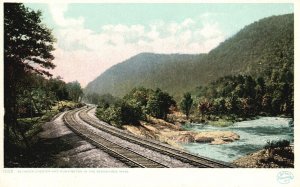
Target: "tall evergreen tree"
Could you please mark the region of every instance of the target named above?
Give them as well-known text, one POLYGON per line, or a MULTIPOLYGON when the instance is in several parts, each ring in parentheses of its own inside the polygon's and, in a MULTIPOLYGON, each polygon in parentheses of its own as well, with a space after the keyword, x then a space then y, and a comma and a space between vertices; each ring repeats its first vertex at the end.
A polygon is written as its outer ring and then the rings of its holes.
POLYGON ((191 93, 187 92, 188 93, 185 93, 182 100, 180 104, 180 106, 182 110, 185 114, 188 120, 190 112, 193 102, 193 100, 191 96, 191 93))

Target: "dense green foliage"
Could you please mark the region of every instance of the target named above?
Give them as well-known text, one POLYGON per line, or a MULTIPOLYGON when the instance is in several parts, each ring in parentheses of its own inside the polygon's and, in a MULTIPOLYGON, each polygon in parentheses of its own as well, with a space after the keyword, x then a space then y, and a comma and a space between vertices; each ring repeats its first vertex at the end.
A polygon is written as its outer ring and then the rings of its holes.
POLYGON ((133 105, 131 105, 125 101, 120 101, 106 108, 102 105, 98 106, 96 114, 96 116, 100 119, 109 123, 111 123, 119 127, 126 124, 134 124, 132 125, 138 124, 139 120, 143 120, 145 116, 144 115, 140 107, 133 105))
MULTIPOLYGON (((120 127, 125 124, 138 124, 140 120, 146 120, 146 115, 150 115, 159 118, 165 119, 170 111, 170 107, 176 105, 176 103, 170 95, 165 92, 163 92, 159 89, 153 90, 141 87, 139 88, 135 88, 125 96, 121 99, 114 98, 113 96, 107 94, 99 96, 99 94, 97 99, 93 99, 93 101, 97 100, 99 102, 93 104, 98 104, 96 115, 100 119, 107 122, 112 123, 120 127)), ((97 95, 97 94, 93 94, 93 96, 97 95)))
POLYGON ((93 97, 87 97, 86 99, 88 98, 93 99, 89 101, 91 102, 95 101, 98 103, 93 103, 98 105, 96 113, 96 116, 100 119, 109 123, 111 123, 119 127, 120 127, 125 124, 138 124, 138 121, 141 120, 145 119, 145 115, 143 113, 142 108, 138 103, 134 102, 130 102, 130 100, 121 99, 114 97, 113 96, 109 94, 101 95, 96 94, 92 94, 93 97))
POLYGON ((207 54, 195 55, 182 55, 176 54, 168 55, 144 53, 140 54, 110 68, 87 86, 84 92, 89 93, 95 92, 100 94, 111 93, 112 95, 122 97, 135 87, 142 86, 152 89, 159 88, 169 93, 178 99, 187 91, 192 91, 200 85, 205 86, 211 82, 225 76, 242 74, 243 75, 250 75, 256 80, 259 76, 263 77, 274 70, 284 68, 282 64, 286 64, 286 68, 293 72, 294 58, 294 22, 293 13, 288 15, 276 16, 265 18, 247 26, 235 35, 225 41, 207 54), (266 70, 270 71, 267 74, 266 70))
POLYGON ((48 111, 54 103, 56 100, 56 90, 53 90, 52 83, 54 82, 50 81, 48 82, 45 78, 40 75, 36 74, 28 74, 28 75, 18 82, 18 86, 16 90, 17 117, 32 117, 37 116, 43 113, 43 111, 48 111))
POLYGON ((166 119, 168 113, 170 113, 170 107, 176 105, 176 103, 172 97, 167 93, 160 90, 161 89, 157 89, 151 94, 150 95, 146 106, 146 110, 148 114, 157 118, 166 119))
POLYGON ((197 91, 197 95, 199 99, 199 110, 202 115, 206 114, 223 115, 234 114, 240 116, 246 117, 258 115, 278 115, 283 114, 289 116, 293 116, 294 100, 294 95, 293 73, 288 70, 284 70, 280 69, 280 70, 273 71, 271 77, 266 76, 265 78, 259 77, 255 79, 251 76, 240 75, 236 76, 227 76, 216 81, 205 87, 198 87, 197 91))
MULTIPOLYGON (((68 100, 78 102, 78 99, 73 98, 74 93, 78 95, 78 94, 82 93, 82 89, 79 84, 76 84, 72 87, 74 83, 70 83, 66 84, 60 77, 47 79, 39 74, 33 73, 29 74, 28 72, 27 76, 24 76, 23 79, 18 82, 18 86, 16 89, 16 99, 17 117, 34 117, 42 115, 50 110, 52 106, 59 102, 64 100, 68 100), (71 89, 74 87, 76 89, 71 89)), ((64 109, 61 107, 62 111, 64 109)))
MULTIPOLYGON (((19 159, 26 154, 30 158, 32 146, 37 134, 41 129, 41 125, 47 121, 65 107, 70 107, 61 103, 61 100, 72 100, 74 91, 60 78, 53 78, 47 69, 52 69, 56 66, 52 62, 54 56, 52 55, 54 39, 51 30, 44 25, 41 20, 41 12, 32 10, 27 8, 22 4, 18 3, 4 3, 4 104, 5 114, 4 119, 5 139, 4 143, 5 153, 5 162, 11 162, 13 157, 19 159)), ((83 92, 79 84, 76 88, 83 92)))
POLYGON ((192 72, 192 62, 197 62, 201 60, 204 55, 190 55, 172 54, 170 55, 164 54, 142 53, 110 68, 93 81, 88 84, 84 91, 86 94, 97 93, 101 94, 109 93, 115 96, 122 97, 128 93, 135 87, 143 87, 153 89, 159 88, 175 96, 179 90, 190 89, 194 88, 189 86, 190 82, 195 82, 186 72, 192 72), (176 86, 174 85, 174 81, 176 82, 176 86))
POLYGON ((193 102, 193 100, 191 96, 191 93, 187 92, 188 93, 185 93, 182 100, 180 104, 181 109, 187 117, 188 119, 190 112, 193 102))
POLYGON ((67 83, 66 88, 67 86, 67 90, 69 94, 69 98, 73 101, 75 102, 79 102, 80 101, 83 94, 83 91, 78 81, 74 81, 74 82, 67 83))
POLYGON ((84 95, 83 100, 88 103, 95 104, 102 107, 107 108, 111 105, 114 104, 120 100, 119 98, 115 97, 110 94, 105 94, 101 95, 96 93, 90 93, 92 94, 88 94, 84 95))
POLYGON ((284 149, 286 147, 290 146, 290 141, 286 140, 280 140, 276 141, 268 141, 266 145, 265 144, 264 149, 270 150, 271 149, 279 148, 280 149, 284 149))
POLYGON ((52 92, 53 92, 57 101, 64 100, 69 100, 69 92, 68 92, 66 83, 63 81, 61 77, 56 77, 58 78, 52 78, 47 81, 46 82, 47 85, 44 87, 47 88, 52 92))
MULTIPOLYGON (((19 92, 24 88, 28 88, 22 84, 25 78, 34 72, 43 75, 51 75, 45 70, 48 69, 54 68, 54 64, 51 62, 54 58, 50 51, 54 50, 53 45, 54 39, 50 30, 41 23, 41 12, 36 12, 26 8, 23 4, 15 3, 5 3, 4 6, 4 100, 5 114, 4 118, 5 130, 5 143, 6 149, 10 144, 10 134, 12 130, 16 134, 19 127, 17 123, 18 109, 18 105, 17 101, 19 92)), ((36 90, 34 94, 31 90, 25 94, 32 98, 31 100, 40 98, 41 90, 36 90)))

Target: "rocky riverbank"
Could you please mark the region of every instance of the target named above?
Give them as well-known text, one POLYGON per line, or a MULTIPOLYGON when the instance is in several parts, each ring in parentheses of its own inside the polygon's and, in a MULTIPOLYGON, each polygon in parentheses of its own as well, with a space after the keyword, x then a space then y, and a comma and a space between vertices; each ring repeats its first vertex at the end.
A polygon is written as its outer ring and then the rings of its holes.
POLYGON ((258 151, 247 155, 238 159, 233 162, 236 166, 244 168, 293 168, 294 166, 294 145, 286 147, 283 149, 275 148, 275 149, 271 151, 264 149, 258 151))
POLYGON ((140 126, 124 125, 123 128, 130 132, 134 134, 142 137, 155 139, 169 144, 178 147, 180 143, 189 143, 194 142, 201 143, 220 144, 224 144, 239 140, 239 135, 233 132, 229 131, 215 131, 199 132, 195 132, 183 130, 181 123, 177 122, 173 123, 169 123, 163 120, 149 117, 147 122, 141 122, 140 126))

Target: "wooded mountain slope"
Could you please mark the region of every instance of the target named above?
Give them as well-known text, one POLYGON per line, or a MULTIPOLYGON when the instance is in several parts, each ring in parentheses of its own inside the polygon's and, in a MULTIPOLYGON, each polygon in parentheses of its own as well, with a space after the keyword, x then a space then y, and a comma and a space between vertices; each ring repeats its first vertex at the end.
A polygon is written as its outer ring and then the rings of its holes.
POLYGON ((123 96, 135 87, 141 86, 154 89, 159 88, 170 93, 176 97, 181 96, 184 92, 191 91, 197 87, 205 85, 219 78, 227 75, 244 74, 248 74, 256 76, 268 69, 281 68, 283 64, 287 64, 293 71, 294 59, 294 14, 286 14, 288 15, 274 16, 262 19, 245 27, 236 34, 223 42, 217 47, 207 54, 190 55, 176 54, 164 54, 142 53, 114 66, 103 73, 93 81, 89 83, 85 89, 85 93, 91 93, 93 92, 101 94, 110 93, 115 96, 123 96))

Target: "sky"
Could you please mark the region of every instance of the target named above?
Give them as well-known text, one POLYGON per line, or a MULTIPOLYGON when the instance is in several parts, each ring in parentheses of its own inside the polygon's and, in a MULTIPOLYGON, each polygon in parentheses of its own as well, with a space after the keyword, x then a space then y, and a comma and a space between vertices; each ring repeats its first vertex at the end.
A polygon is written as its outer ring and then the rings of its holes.
POLYGON ((293 4, 221 4, 117 4, 36 4, 32 4, 25 3, 26 6, 34 10, 42 10, 42 15, 43 23, 53 30, 53 34, 56 39, 53 64, 57 65, 55 69, 50 71, 54 76, 61 76, 66 82, 77 81, 84 87, 106 70, 114 65, 142 52, 165 53, 163 54, 177 53, 194 54, 207 53, 226 39, 232 36, 244 27, 262 18, 274 15, 280 15, 294 12, 293 4))

